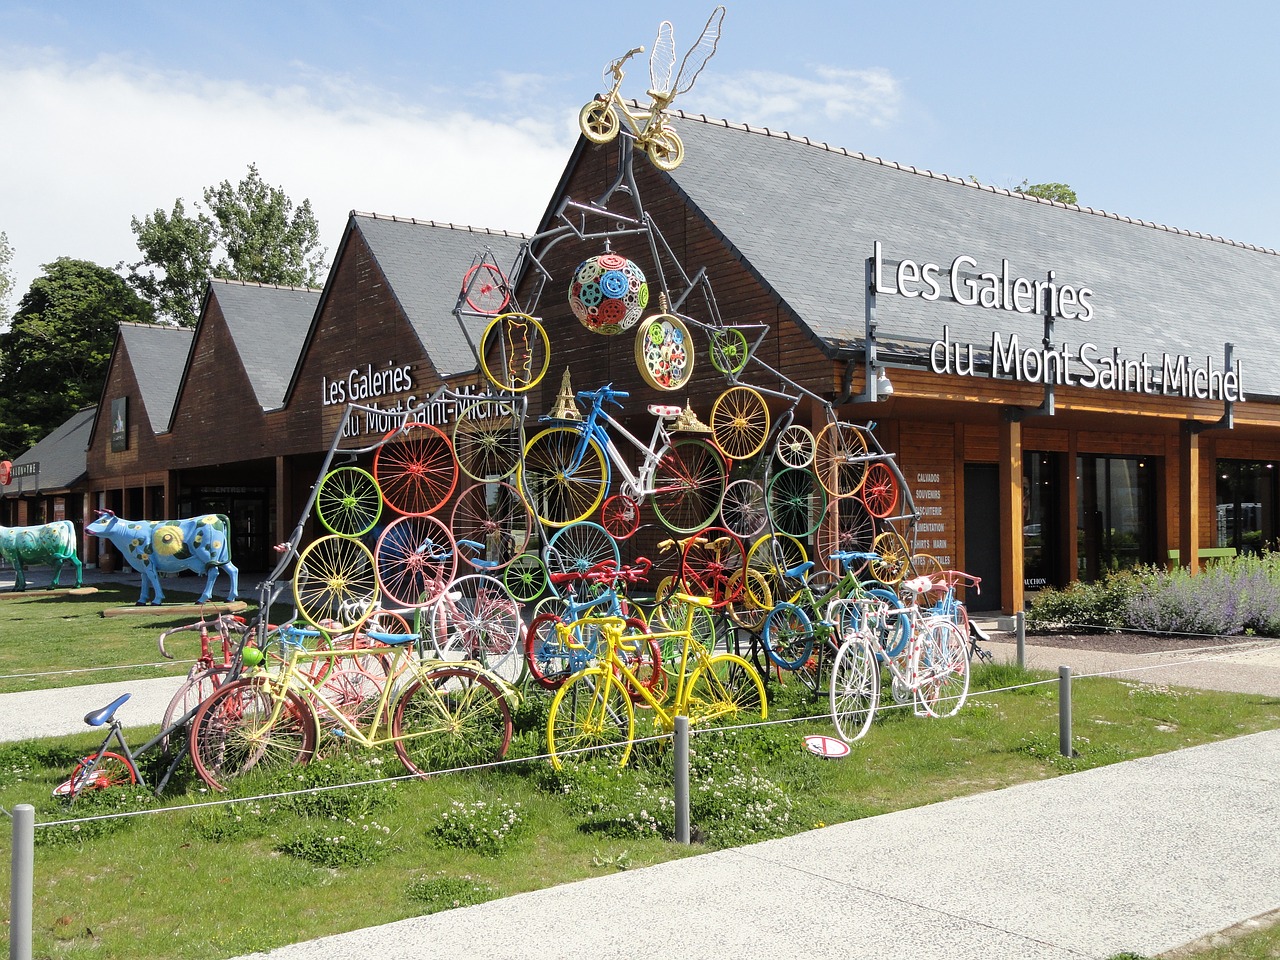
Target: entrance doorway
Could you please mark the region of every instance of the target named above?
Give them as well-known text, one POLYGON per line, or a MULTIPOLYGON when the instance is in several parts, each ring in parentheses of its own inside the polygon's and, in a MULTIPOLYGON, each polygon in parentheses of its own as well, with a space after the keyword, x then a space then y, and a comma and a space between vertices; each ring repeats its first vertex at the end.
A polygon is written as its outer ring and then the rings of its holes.
POLYGON ((981 593, 968 591, 965 598, 966 606, 973 611, 986 611, 1002 609, 1001 583, 1002 579, 999 510, 999 465, 975 463, 964 466, 965 566, 966 572, 981 578, 981 593))
POLYGON ((1025 590, 1036 591, 1049 587, 1060 587, 1064 585, 1061 569, 1060 532, 1060 482, 1061 454, 1049 452, 1029 452, 1024 457, 1022 492, 1023 579, 1025 590))

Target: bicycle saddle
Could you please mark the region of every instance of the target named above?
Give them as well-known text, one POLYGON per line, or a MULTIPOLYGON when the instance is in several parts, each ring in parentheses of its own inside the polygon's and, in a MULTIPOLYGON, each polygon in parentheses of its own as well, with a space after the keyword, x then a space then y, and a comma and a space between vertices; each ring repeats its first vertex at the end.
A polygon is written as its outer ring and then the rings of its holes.
POLYGON ((85 715, 83 719, 86 724, 94 727, 98 727, 111 721, 116 710, 132 696, 126 692, 106 706, 85 715))
POLYGON ((682 409, 679 405, 649 404, 647 408, 651 415, 659 417, 677 417, 682 413, 682 409))

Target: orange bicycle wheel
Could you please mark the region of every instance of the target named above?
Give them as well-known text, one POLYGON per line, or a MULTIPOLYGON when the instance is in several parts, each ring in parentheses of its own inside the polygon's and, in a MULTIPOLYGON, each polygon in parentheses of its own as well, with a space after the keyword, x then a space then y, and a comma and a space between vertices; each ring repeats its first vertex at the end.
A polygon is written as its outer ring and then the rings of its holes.
POLYGON ((401 515, 424 516, 435 512, 448 501, 456 485, 459 471, 452 444, 446 434, 434 425, 415 421, 387 434, 374 457, 373 472, 386 504, 401 515))
POLYGON ((831 496, 839 498, 857 494, 864 482, 869 461, 867 442, 861 427, 845 421, 833 421, 824 426, 816 436, 813 470, 819 481, 831 496))
POLYGON ((898 504, 900 487, 893 471, 883 460, 872 463, 867 469, 860 493, 863 502, 871 515, 879 519, 887 518, 893 514, 898 504))

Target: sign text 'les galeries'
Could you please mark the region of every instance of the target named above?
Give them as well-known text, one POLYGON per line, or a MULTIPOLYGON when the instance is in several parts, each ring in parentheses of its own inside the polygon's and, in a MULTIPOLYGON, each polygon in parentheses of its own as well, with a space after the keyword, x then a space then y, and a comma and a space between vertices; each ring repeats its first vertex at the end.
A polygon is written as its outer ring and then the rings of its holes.
MULTIPOLYGON (((1004 335, 996 329, 989 345, 990 367, 988 377, 1028 382, 1201 399, 1245 401, 1240 362, 1225 370, 1213 356, 1206 356, 1203 366, 1190 356, 1166 353, 1125 356, 1117 346, 1108 351, 1085 339, 1074 350, 1068 340, 1053 346, 1022 346, 1017 334, 1004 335)), ((979 260, 961 253, 946 269, 936 263, 902 259, 887 277, 881 241, 873 242, 873 290, 931 302, 944 299, 944 289, 957 304, 1086 323, 1094 319, 1092 288, 1060 282, 1052 269, 1043 280, 1016 275, 1008 259, 1002 259, 998 270, 979 271, 979 260)), ((948 325, 943 326, 942 336, 930 345, 930 369, 937 374, 977 376, 974 344, 952 341, 948 325)))

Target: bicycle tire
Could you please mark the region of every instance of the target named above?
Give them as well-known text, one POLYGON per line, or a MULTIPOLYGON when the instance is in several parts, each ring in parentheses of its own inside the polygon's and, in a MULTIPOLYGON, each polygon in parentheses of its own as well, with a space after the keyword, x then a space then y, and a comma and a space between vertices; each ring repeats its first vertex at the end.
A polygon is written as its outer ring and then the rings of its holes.
POLYGON ((803 540, 814 533, 823 522, 827 506, 826 492, 809 469, 789 467, 779 471, 769 480, 766 500, 769 517, 775 530, 803 540))
POLYGON ((892 469, 882 461, 871 464, 867 469, 859 495, 871 515, 878 519, 888 518, 893 514, 898 505, 900 490, 897 478, 892 469))
POLYGON ((616 540, 600 525, 591 521, 579 521, 565 526, 553 533, 547 542, 545 549, 545 563, 550 574, 583 573, 603 564, 611 563, 616 570, 620 561, 620 551, 616 540))
POLYGON ((462 290, 465 301, 472 310, 481 315, 492 316, 501 312, 510 301, 510 291, 507 279, 500 269, 493 264, 483 261, 472 266, 463 277, 462 290))
POLYGON ((392 711, 391 732, 396 752, 408 772, 423 777, 445 770, 463 769, 497 762, 506 755, 512 736, 512 720, 506 696, 496 681, 485 673, 464 665, 440 665, 423 670, 398 698, 392 711))
POLYGON ((814 630, 808 615, 796 604, 784 601, 775 605, 765 619, 762 636, 767 654, 773 663, 789 671, 798 671, 808 663, 814 648, 814 630))
POLYGON ((837 735, 848 744, 863 738, 869 728, 879 703, 880 687, 880 665, 866 636, 856 633, 841 644, 833 663, 829 694, 829 704, 837 735))
POLYGON ((509 564, 503 574, 503 583, 518 602, 526 604, 535 602, 545 594, 550 585, 546 565, 536 553, 527 552, 519 555, 509 564))
POLYGON ((686 437, 674 440, 662 454, 654 470, 651 500, 655 514, 668 529, 681 534, 690 534, 709 526, 720 512, 726 483, 726 467, 723 457, 713 445, 702 439, 686 437))
POLYGON ((561 641, 559 632, 554 628, 563 621, 558 613, 541 613, 534 616, 526 632, 525 655, 527 674, 538 687, 550 690, 558 689, 573 672, 573 651, 561 641))
POLYGON ((750 348, 745 335, 741 330, 733 327, 727 327, 712 330, 710 334, 710 352, 712 365, 720 373, 731 377, 741 373, 748 361, 750 348))
POLYGON ((66 797, 70 800, 89 790, 99 790, 137 784, 141 781, 136 768, 125 756, 113 751, 102 751, 86 755, 77 763, 70 776, 53 791, 53 796, 66 797))
POLYGON ((331 533, 349 537, 361 537, 373 529, 381 516, 383 502, 378 483, 372 474, 358 467, 345 466, 330 470, 322 479, 317 489, 315 508, 322 525, 331 533))
POLYGON ((910 561, 910 549, 901 535, 891 529, 880 532, 873 542, 872 552, 878 556, 870 562, 869 570, 876 579, 889 586, 895 586, 901 582, 905 575, 910 561))
POLYGON ((513 312, 497 315, 488 325, 482 335, 478 353, 482 372, 490 383, 505 391, 523 393, 535 387, 545 376, 550 361, 550 344, 546 331, 537 319, 527 314, 513 312))
POLYGON ((786 468, 802 469, 810 467, 813 461, 816 447, 815 437, 809 429, 801 424, 792 423, 781 431, 775 440, 774 451, 775 458, 786 468))
POLYGON ((373 555, 361 541, 333 535, 316 539, 300 553, 292 584, 297 609, 310 624, 319 625, 326 622, 337 623, 342 629, 353 629, 370 616, 376 607, 378 586, 373 555))
POLYGON ((762 395, 752 387, 739 385, 728 388, 713 403, 710 424, 715 445, 732 461, 746 460, 756 455, 764 446, 769 435, 770 415, 762 395))
POLYGON ((758 482, 751 479, 739 479, 728 484, 722 501, 721 520, 724 527, 742 539, 747 540, 759 534, 768 522, 768 515, 764 487, 758 482))
POLYGON ((521 418, 520 407, 512 400, 499 398, 486 399, 467 404, 461 408, 453 425, 452 436, 454 451, 460 470, 474 480, 482 482, 507 479, 515 473, 520 462, 522 451, 521 418))
POLYGON ((846 421, 831 421, 822 428, 815 438, 814 473, 830 496, 840 498, 854 495, 862 488, 869 462, 868 447, 863 428, 846 421))
POLYGON ((757 724, 767 719, 767 700, 763 681, 754 667, 746 660, 734 654, 720 653, 709 658, 698 666, 690 680, 684 707, 691 726, 701 730, 716 727, 757 724))
POLYGON ((609 485, 610 473, 604 452, 594 438, 583 438, 579 431, 570 427, 551 427, 540 432, 528 441, 517 473, 519 489, 540 521, 547 526, 560 527, 589 518, 601 505, 609 485), (579 443, 584 445, 581 461, 575 465, 579 443))
POLYGON ((394 521, 383 530, 375 547, 374 558, 378 588, 395 605, 409 610, 433 604, 456 574, 458 551, 449 528, 438 518, 430 516, 405 516, 394 521))
POLYGON ((399 514, 407 516, 425 516, 436 512, 448 501, 456 486, 459 470, 452 443, 444 432, 432 424, 411 421, 385 435, 374 456, 373 473, 386 505, 399 514))
POLYGON ((579 127, 584 137, 590 142, 596 144, 605 144, 612 141, 617 135, 620 129, 620 120, 615 109, 611 104, 598 100, 593 100, 581 108, 579 115, 579 127))
POLYGON ((163 754, 170 754, 172 735, 179 732, 185 741, 187 727, 190 723, 198 706, 221 686, 230 671, 230 665, 216 664, 191 674, 182 683, 171 698, 163 714, 161 727, 162 735, 159 745, 163 754), (188 718, 181 728, 175 728, 175 722, 184 717, 188 718))
POLYGON ((450 528, 462 560, 474 569, 492 573, 502 570, 527 549, 533 530, 533 519, 527 505, 514 487, 504 482, 475 483, 459 493, 453 509, 450 528))
POLYGON ((635 723, 633 700, 613 671, 602 666, 595 666, 574 674, 557 691, 550 707, 547 724, 547 741, 551 762, 556 769, 562 769, 565 761, 596 758, 605 755, 612 761, 616 752, 616 766, 625 767, 634 741, 635 723))
POLYGON ((960 710, 967 698, 970 676, 967 639, 951 619, 930 618, 921 626, 922 632, 917 667, 920 684, 916 692, 920 703, 929 717, 951 717, 960 710))
POLYGON ((676 131, 664 125, 649 140, 646 147, 646 151, 652 163, 660 170, 667 172, 673 171, 681 164, 684 158, 685 149, 682 141, 676 131))
POLYGON ((617 494, 607 497, 601 508, 601 524, 615 539, 624 540, 633 535, 639 527, 640 519, 640 506, 630 497, 624 494, 617 494))
POLYGON ((275 697, 262 678, 250 677, 228 682, 203 703, 193 719, 190 734, 190 750, 195 768, 202 781, 212 789, 223 792, 230 781, 251 772, 270 773, 283 767, 304 764, 313 757, 317 735, 317 722, 309 704, 293 690, 284 693, 284 705, 276 721, 264 727, 274 713, 275 697))

